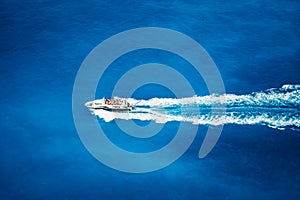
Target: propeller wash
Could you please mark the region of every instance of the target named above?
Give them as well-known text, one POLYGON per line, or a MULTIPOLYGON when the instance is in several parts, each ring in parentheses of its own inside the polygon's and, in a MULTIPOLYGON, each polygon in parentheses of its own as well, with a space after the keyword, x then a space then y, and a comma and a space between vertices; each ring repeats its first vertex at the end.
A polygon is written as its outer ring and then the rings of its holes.
POLYGON ((138 100, 131 98, 120 98, 97 100, 87 103, 86 106, 91 109, 93 114, 107 122, 117 119, 121 119, 128 120, 132 119, 139 120, 152 120, 158 123, 166 123, 172 121, 176 121, 189 122, 194 124, 207 125, 238 124, 243 125, 266 125, 272 128, 282 129, 289 128, 300 131, 300 85, 284 85, 280 88, 274 88, 259 92, 254 92, 250 94, 241 95, 231 94, 200 96, 179 99, 173 98, 154 98, 147 100, 138 100), (218 112, 218 107, 222 108, 226 107, 226 111, 222 111, 218 112), (213 113, 210 106, 214 106, 214 111, 213 113), (118 102, 114 104, 110 102, 118 102))

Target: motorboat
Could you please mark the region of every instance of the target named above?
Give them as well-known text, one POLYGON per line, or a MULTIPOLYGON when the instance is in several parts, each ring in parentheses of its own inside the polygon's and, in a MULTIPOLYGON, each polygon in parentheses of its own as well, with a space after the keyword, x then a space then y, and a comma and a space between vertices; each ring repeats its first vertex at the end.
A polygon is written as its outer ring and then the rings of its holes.
POLYGON ((133 107, 126 99, 118 98, 109 99, 105 98, 101 98, 103 99, 97 99, 93 101, 88 101, 90 102, 85 103, 85 106, 90 109, 100 109, 112 111, 130 111, 134 108, 133 107))

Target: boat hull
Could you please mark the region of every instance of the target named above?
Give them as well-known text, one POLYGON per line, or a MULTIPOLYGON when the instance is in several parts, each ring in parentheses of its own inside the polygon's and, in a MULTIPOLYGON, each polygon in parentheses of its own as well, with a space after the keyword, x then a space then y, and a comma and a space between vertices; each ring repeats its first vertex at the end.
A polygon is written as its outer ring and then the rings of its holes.
POLYGON ((101 110, 99 109, 110 111, 132 111, 133 108, 129 103, 125 102, 125 104, 119 104, 109 105, 105 103, 105 101, 100 100, 96 100, 94 101, 90 101, 86 103, 85 104, 86 107, 93 110, 101 110))
POLYGON ((113 108, 104 107, 100 108, 93 108, 96 110, 100 110, 115 111, 132 111, 132 108, 113 108))

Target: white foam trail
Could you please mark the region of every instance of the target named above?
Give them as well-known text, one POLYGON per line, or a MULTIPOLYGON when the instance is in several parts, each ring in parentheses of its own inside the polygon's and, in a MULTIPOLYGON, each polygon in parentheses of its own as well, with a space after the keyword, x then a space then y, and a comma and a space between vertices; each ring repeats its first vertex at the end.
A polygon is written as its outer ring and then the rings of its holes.
POLYGON ((194 124, 209 125, 234 124, 255 125, 253 124, 266 125, 273 128, 284 129, 288 127, 300 130, 300 85, 284 85, 280 88, 274 88, 264 91, 243 95, 227 94, 219 95, 197 96, 186 98, 177 99, 169 98, 155 98, 147 100, 138 100, 130 98, 126 99, 132 104, 137 104, 135 109, 131 112, 113 112, 102 110, 95 110, 93 113, 107 122, 116 119, 122 119, 127 120, 131 119, 142 120, 152 120, 158 123, 165 123, 171 121, 179 121, 190 122, 194 124), (210 108, 213 104, 216 107, 226 106, 227 110, 226 112, 212 114, 210 108))

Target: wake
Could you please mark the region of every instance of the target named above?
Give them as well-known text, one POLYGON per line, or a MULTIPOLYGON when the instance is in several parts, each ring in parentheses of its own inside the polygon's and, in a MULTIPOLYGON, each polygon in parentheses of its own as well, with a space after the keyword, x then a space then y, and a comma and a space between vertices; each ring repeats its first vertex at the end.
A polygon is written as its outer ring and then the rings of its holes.
POLYGON ((117 119, 122 119, 127 120, 132 119, 145 121, 151 120, 160 123, 166 123, 171 121, 188 122, 195 124, 206 125, 213 125, 215 126, 227 124, 254 125, 266 125, 272 128, 283 129, 289 128, 300 131, 300 85, 284 85, 280 88, 274 88, 259 92, 254 92, 250 94, 243 95, 227 94, 219 95, 215 94, 206 96, 197 96, 186 98, 177 99, 171 98, 154 98, 147 100, 138 100, 131 98, 126 99, 131 104, 136 105, 134 110, 130 112, 113 112, 102 110, 94 110, 92 113, 107 122, 117 119))

